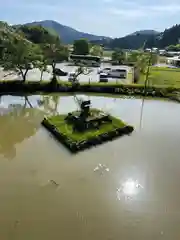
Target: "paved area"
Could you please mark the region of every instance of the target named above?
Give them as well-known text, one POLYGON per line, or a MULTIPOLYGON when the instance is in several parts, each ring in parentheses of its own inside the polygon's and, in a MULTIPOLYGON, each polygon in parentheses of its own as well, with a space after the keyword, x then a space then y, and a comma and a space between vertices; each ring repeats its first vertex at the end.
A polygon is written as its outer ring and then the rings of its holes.
MULTIPOLYGON (((99 82, 99 79, 98 68, 92 68, 92 72, 88 75, 82 75, 79 77, 79 81, 82 82, 89 82, 87 81, 95 82, 99 82)), ((27 80, 38 81, 40 80, 40 76, 41 74, 39 70, 40 69, 34 69, 30 71, 29 71, 27 76, 27 80)), ((68 73, 75 72, 78 67, 74 66, 70 66, 66 63, 59 63, 61 64, 57 64, 57 68, 59 68, 63 71, 68 72, 68 73)), ((19 79, 19 77, 13 74, 7 75, 7 73, 2 72, 2 69, 0 69, 0 79, 2 80, 6 80, 19 79)), ((102 63, 101 66, 101 68, 109 67, 115 68, 120 67, 126 69, 129 73, 133 70, 130 67, 126 66, 111 66, 110 64, 106 63, 102 63)), ((49 81, 52 76, 52 72, 51 67, 48 68, 49 72, 44 72, 43 76, 43 80, 45 81, 49 81)), ((62 81, 63 80, 66 81, 68 80, 68 76, 64 77, 60 77, 62 81)), ((130 80, 126 81, 127 80, 118 80, 119 83, 120 82, 130 82, 130 80)), ((116 82, 117 80, 115 79, 109 79, 109 81, 111 81, 116 82)))

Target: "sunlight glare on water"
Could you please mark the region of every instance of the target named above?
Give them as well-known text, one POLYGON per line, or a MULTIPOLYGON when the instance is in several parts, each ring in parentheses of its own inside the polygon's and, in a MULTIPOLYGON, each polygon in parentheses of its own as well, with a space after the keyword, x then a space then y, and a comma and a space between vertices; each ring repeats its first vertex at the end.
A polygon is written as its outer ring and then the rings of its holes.
POLYGON ((132 198, 133 196, 138 194, 141 188, 143 188, 138 182, 136 179, 135 181, 132 179, 128 179, 123 183, 122 183, 120 187, 117 190, 117 196, 120 201, 121 199, 121 197, 124 196, 126 198, 132 198))

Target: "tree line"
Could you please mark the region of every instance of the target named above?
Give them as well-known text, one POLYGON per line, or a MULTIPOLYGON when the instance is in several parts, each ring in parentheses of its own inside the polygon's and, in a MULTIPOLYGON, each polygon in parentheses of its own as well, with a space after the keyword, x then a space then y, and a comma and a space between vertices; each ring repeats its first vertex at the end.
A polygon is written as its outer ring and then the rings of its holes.
POLYGON ((18 28, 13 31, 8 31, 5 27, 4 31, 1 31, 0 38, 0 49, 1 61, 0 63, 4 70, 10 70, 15 72, 22 77, 23 81, 26 81, 27 74, 31 69, 35 68, 39 68, 43 72, 47 70, 47 65, 51 65, 53 74, 52 81, 56 81, 55 70, 56 64, 63 61, 68 60, 69 52, 68 48, 62 44, 59 37, 51 34, 45 29, 39 26, 23 26, 18 28))
MULTIPOLYGON (((25 82, 29 71, 34 68, 38 68, 41 72, 41 80, 44 71, 48 71, 47 67, 49 64, 52 68, 52 83, 57 81, 55 72, 56 64, 64 61, 68 61, 69 56, 70 52, 68 46, 63 45, 58 35, 52 33, 46 29, 40 26, 27 26, 29 25, 16 26, 13 30, 13 28, 8 29, 7 26, 9 25, 3 25, 4 31, 0 31, 0 65, 6 70, 10 70, 16 72, 23 79, 21 80, 25 82)), ((80 55, 89 55, 87 54, 103 56, 103 49, 99 46, 90 44, 86 39, 81 39, 74 42, 73 49, 73 53, 80 55)))

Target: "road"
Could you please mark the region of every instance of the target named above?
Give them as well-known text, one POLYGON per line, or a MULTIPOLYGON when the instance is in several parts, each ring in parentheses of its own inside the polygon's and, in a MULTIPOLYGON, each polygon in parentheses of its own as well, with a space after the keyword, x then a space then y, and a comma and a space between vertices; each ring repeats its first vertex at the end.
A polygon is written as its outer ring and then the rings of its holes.
MULTIPOLYGON (((83 75, 79 76, 79 81, 82 82, 88 82, 89 80, 92 82, 99 82, 99 76, 97 72, 98 70, 98 68, 92 68, 92 72, 88 75, 83 75)), ((40 73, 39 69, 34 69, 30 71, 29 71, 27 75, 27 80, 35 81, 39 81, 41 73, 40 73)), ((61 63, 56 65, 56 67, 61 69, 63 71, 70 73, 70 72, 74 72, 77 68, 78 67, 72 66, 68 66, 68 64, 66 63, 61 63)), ((1 68, 0 70, 0 79, 3 80, 8 80, 19 79, 19 77, 15 75, 7 75, 7 73, 6 72, 6 77, 4 71, 3 73, 1 68)), ((48 72, 44 72, 43 76, 43 80, 45 81, 49 81, 52 76, 52 71, 50 65, 48 68, 49 70, 49 74, 48 72)), ((127 69, 128 72, 131 72, 131 68, 127 66, 118 66, 112 67, 110 64, 106 63, 102 63, 101 66, 101 68, 109 67, 114 68, 120 67, 126 69, 127 69)), ((125 82, 130 83, 131 80, 129 79, 127 80, 118 80, 118 82, 125 82)), ((66 77, 60 77, 61 80, 65 81, 69 80, 68 79, 67 75, 66 77)), ((117 80, 113 79, 109 79, 109 81, 115 82, 117 80)))

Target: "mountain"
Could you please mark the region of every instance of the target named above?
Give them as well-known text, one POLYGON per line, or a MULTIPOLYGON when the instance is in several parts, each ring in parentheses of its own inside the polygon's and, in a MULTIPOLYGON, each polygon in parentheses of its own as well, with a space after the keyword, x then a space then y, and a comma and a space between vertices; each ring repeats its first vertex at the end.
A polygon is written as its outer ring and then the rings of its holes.
POLYGON ((46 21, 35 22, 24 24, 27 25, 34 26, 39 25, 45 28, 51 29, 51 31, 57 32, 57 33, 60 37, 62 42, 67 44, 71 44, 75 41, 73 40, 77 40, 81 38, 85 38, 91 41, 96 40, 106 39, 110 39, 110 38, 102 36, 98 36, 91 34, 86 33, 78 31, 72 28, 61 24, 55 21, 49 20, 44 20, 46 21))
POLYGON ((153 35, 148 34, 135 34, 137 35, 132 34, 121 38, 116 38, 111 41, 110 42, 108 47, 112 48, 112 49, 116 48, 127 49, 138 49, 142 47, 143 47, 144 43, 149 40, 152 36, 154 37, 154 33, 153 35))
POLYGON ((176 24, 170 28, 163 30, 165 31, 155 36, 152 36, 147 42, 147 47, 151 47, 154 46, 160 48, 164 48, 170 45, 176 45, 180 43, 180 24, 176 24))
POLYGON ((138 31, 122 38, 113 39, 110 43, 109 46, 110 48, 137 49, 141 47, 145 44, 145 48, 149 48, 156 47, 162 49, 166 48, 167 46, 180 44, 180 24, 176 24, 176 25, 166 29, 162 32, 157 32, 153 30, 146 30, 138 31))
POLYGON ((115 48, 128 49, 137 49, 141 48, 144 44, 145 42, 149 41, 149 39, 153 38, 159 35, 160 33, 156 31, 152 30, 139 30, 141 31, 137 31, 124 37, 112 39, 106 40, 108 39, 104 39, 97 41, 92 41, 92 43, 94 43, 102 45, 108 48, 115 49, 115 48))
POLYGON ((180 44, 180 25, 176 24, 170 28, 165 29, 163 32, 159 32, 152 30, 143 30, 137 31, 124 37, 118 38, 113 39, 108 37, 98 36, 86 33, 80 32, 74 29, 60 24, 54 21, 49 20, 45 21, 29 23, 24 25, 14 26, 10 26, 4 22, 0 22, 0 45, 4 41, 4 37, 9 38, 20 35, 20 29, 24 34, 24 38, 35 43, 50 42, 50 40, 54 41, 53 39, 60 35, 61 40, 65 43, 73 43, 73 41, 82 38, 86 38, 90 40, 94 44, 103 45, 108 49, 113 49, 117 48, 126 49, 136 49, 140 48, 145 45, 146 48, 157 47, 162 49, 170 45, 175 45, 180 44), (42 26, 32 29, 25 29, 28 27, 34 26, 38 26, 42 26))
POLYGON ((140 35, 138 34, 143 35, 148 35, 146 36, 151 35, 156 35, 160 33, 161 32, 158 32, 154 30, 139 30, 141 31, 137 31, 133 33, 128 35, 129 36, 136 35, 140 35))

